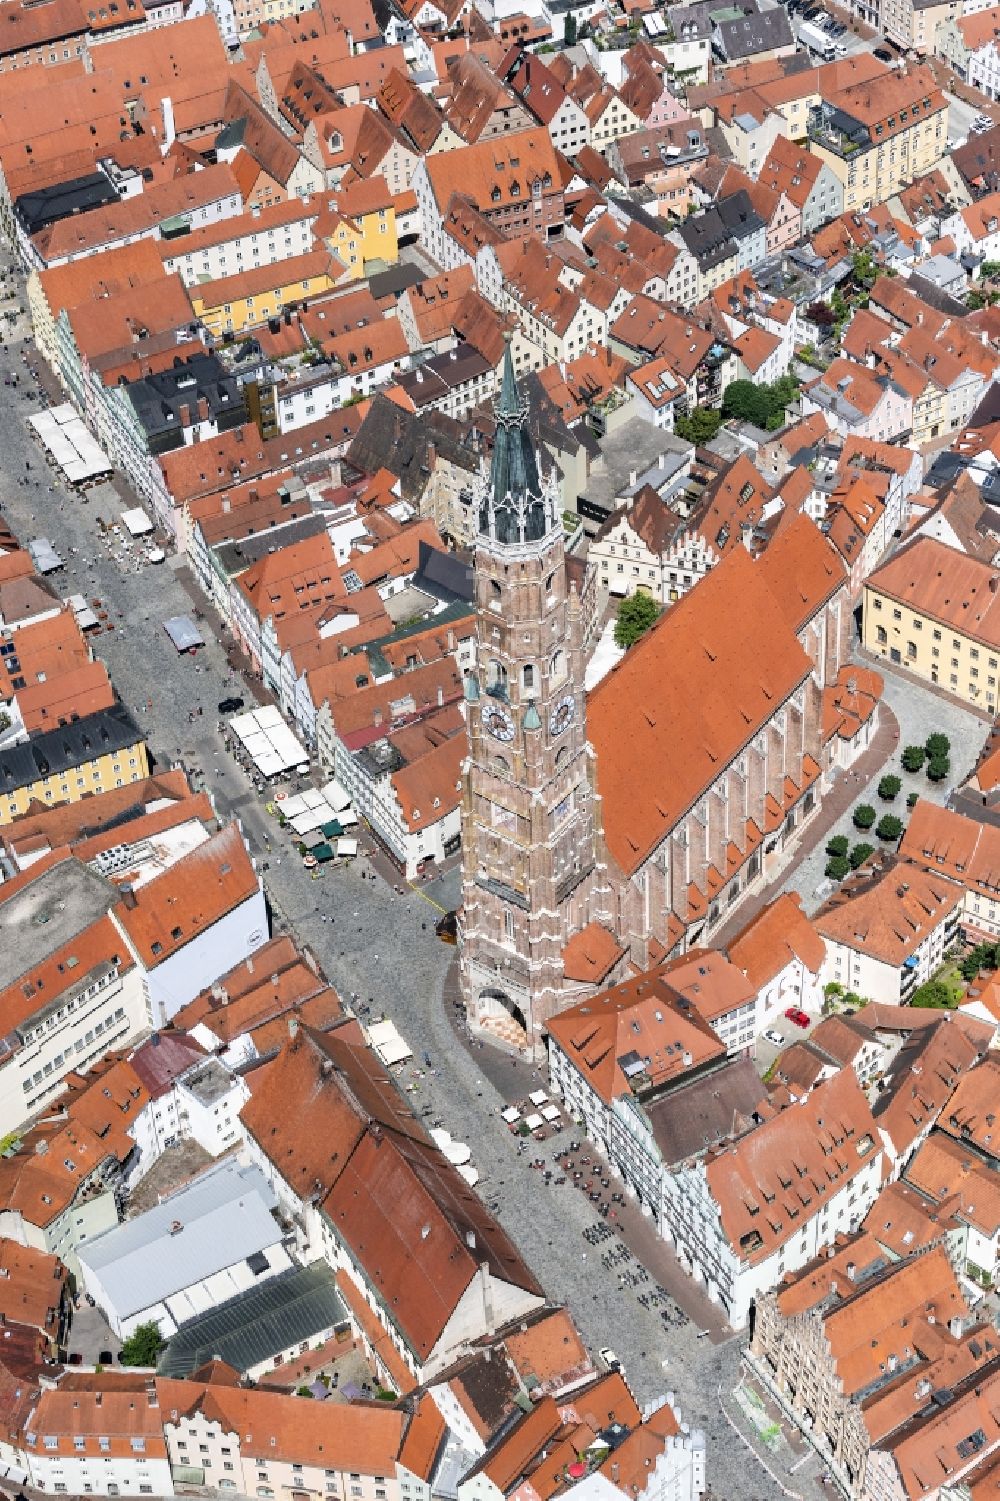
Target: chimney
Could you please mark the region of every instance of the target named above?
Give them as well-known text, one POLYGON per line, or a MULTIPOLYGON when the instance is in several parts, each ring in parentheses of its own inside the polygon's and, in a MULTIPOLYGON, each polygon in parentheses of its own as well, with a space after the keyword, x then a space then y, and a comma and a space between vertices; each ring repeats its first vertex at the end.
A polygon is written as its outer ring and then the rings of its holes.
POLYGON ((131 882, 125 882, 120 888, 123 905, 130 910, 135 910, 137 903, 134 888, 131 882))
POLYGON ((483 1317, 486 1330, 491 1335, 494 1331, 494 1312, 491 1279, 488 1263, 484 1262, 480 1264, 479 1274, 483 1303, 483 1317))
POLYGON ((297 1035, 299 1024, 298 1017, 292 1013, 287 1020, 288 1033, 291 1040, 295 1039, 297 1035))
POLYGON ((164 153, 169 151, 175 139, 175 124, 172 100, 169 96, 165 96, 161 102, 163 121, 163 143, 164 153))

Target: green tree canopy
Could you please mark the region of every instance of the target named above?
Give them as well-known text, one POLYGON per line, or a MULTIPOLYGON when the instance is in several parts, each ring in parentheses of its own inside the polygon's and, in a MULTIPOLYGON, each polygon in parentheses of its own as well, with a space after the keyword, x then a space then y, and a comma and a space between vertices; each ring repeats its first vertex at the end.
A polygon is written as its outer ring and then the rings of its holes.
POLYGON ((724 392, 722 405, 723 415, 750 422, 765 430, 773 430, 782 425, 785 419, 785 409, 796 394, 798 387, 794 377, 787 375, 772 384, 759 384, 746 380, 739 380, 731 383, 724 392))
POLYGON ((950 770, 950 760, 946 757, 932 757, 927 764, 927 776, 930 781, 935 782, 943 781, 948 777, 950 770))
POLYGON ((889 774, 882 777, 878 785, 878 797, 884 801, 892 801, 899 794, 902 785, 901 780, 898 776, 889 774))
POLYGON ((839 881, 843 879, 850 871, 850 863, 846 855, 834 855, 828 861, 825 868, 825 874, 828 878, 839 881))
POLYGON ((698 406, 686 415, 678 416, 675 421, 675 434, 686 441, 699 445, 706 444, 716 437, 722 422, 722 414, 718 409, 698 406))
POLYGON ((165 1344, 158 1325, 156 1321, 152 1320, 137 1326, 133 1333, 122 1345, 120 1356, 120 1364, 128 1366, 153 1367, 165 1344))
POLYGON ((626 650, 636 643, 649 629, 655 622, 661 612, 659 603, 651 596, 640 591, 623 599, 619 607, 614 632, 615 643, 626 650))
POLYGON ((881 840, 895 842, 901 837, 904 825, 901 819, 892 814, 886 814, 879 820, 876 830, 877 837, 881 840))
POLYGON ((825 848, 828 855, 833 856, 839 856, 846 855, 849 847, 849 841, 846 835, 834 835, 827 843, 825 848))
POLYGON ((950 741, 948 737, 939 731, 931 734, 925 743, 925 751, 928 759, 938 759, 947 758, 950 753, 950 741))
POLYGON ((876 820, 876 811, 873 806, 861 803, 856 806, 853 813, 853 822, 856 828, 863 830, 871 829, 876 820))
POLYGON ((915 1007, 922 1008, 950 1008, 954 1003, 952 994, 946 984, 938 980, 930 980, 916 990, 911 998, 910 1004, 915 1007))
POLYGON ((849 860, 852 869, 857 870, 869 857, 874 851, 874 846, 869 843, 863 842, 856 843, 850 853, 849 860))
POLYGON ((915 773, 920 771, 926 758, 926 752, 924 746, 914 745, 908 745, 902 753, 901 761, 905 770, 910 773, 915 773))

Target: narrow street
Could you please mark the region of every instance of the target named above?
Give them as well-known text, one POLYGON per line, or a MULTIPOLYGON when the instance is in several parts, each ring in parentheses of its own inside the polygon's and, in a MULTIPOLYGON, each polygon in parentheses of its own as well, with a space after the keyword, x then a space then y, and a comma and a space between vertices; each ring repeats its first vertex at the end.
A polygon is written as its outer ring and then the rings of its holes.
MULTIPOLYGON (((276 932, 287 931, 312 951, 339 994, 365 1018, 393 1018, 418 1060, 429 1053, 433 1067, 412 1078, 409 1099, 428 1125, 437 1122, 469 1145, 482 1176, 479 1192, 517 1244, 553 1301, 566 1302, 592 1350, 613 1344, 639 1401, 674 1391, 685 1420, 708 1434, 711 1493, 722 1501, 771 1501, 770 1473, 750 1459, 721 1411, 718 1392, 731 1392, 739 1379, 741 1340, 733 1336, 635 1208, 624 1210, 625 1239, 634 1249, 635 1281, 618 1281, 601 1260, 620 1240, 571 1184, 545 1186, 499 1117, 509 1098, 546 1083, 542 1071, 471 1042, 454 1004, 453 949, 434 935, 438 915, 458 903, 460 873, 455 869, 425 886, 407 887, 379 853, 311 879, 244 774, 229 756, 218 731, 217 702, 235 690, 251 701, 249 685, 233 675, 224 645, 206 629, 206 646, 194 657, 177 655, 161 625, 171 615, 189 613, 197 594, 182 559, 135 571, 113 558, 96 518, 111 522, 128 503, 114 486, 103 486, 85 505, 50 472, 23 419, 42 404, 34 385, 26 386, 23 352, 0 349, 0 375, 20 378, 4 402, 2 434, 7 461, 0 472, 0 509, 22 541, 47 535, 67 566, 51 580, 58 593, 102 600, 111 626, 92 641, 123 699, 144 727, 158 767, 180 764, 212 795, 221 818, 238 818, 263 875, 276 932), (679 1312, 670 1322, 647 1294, 658 1282, 679 1312)), ((538 1152, 548 1160, 569 1136, 565 1132, 538 1152)), ((824 1492, 804 1489, 797 1475, 794 1494, 811 1498, 824 1492)))

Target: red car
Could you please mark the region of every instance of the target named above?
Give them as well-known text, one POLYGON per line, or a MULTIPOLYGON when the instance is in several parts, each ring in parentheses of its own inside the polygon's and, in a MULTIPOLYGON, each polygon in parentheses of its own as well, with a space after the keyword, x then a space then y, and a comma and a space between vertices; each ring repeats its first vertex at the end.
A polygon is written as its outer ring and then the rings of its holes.
POLYGON ((787 1009, 784 1014, 787 1019, 797 1026, 804 1029, 809 1027, 810 1023, 810 1017, 802 1010, 793 1006, 787 1009))

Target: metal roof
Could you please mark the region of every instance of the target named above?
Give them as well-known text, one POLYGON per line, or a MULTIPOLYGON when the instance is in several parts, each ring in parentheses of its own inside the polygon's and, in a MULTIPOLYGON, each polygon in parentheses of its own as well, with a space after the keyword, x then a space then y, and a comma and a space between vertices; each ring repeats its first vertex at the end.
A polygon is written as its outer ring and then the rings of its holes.
POLYGON ((261 1171, 255 1167, 240 1168, 235 1161, 225 1160, 141 1216, 103 1233, 81 1247, 79 1260, 97 1275, 105 1294, 120 1319, 128 1318, 204 1279, 280 1242, 283 1232, 271 1212, 277 1201, 261 1171))
POLYGON ((266 1281, 189 1321, 170 1340, 158 1361, 158 1374, 181 1379, 216 1357, 243 1373, 271 1360, 274 1356, 327 1330, 349 1322, 345 1306, 336 1289, 334 1272, 324 1261, 317 1261, 304 1268, 295 1268, 266 1281))

